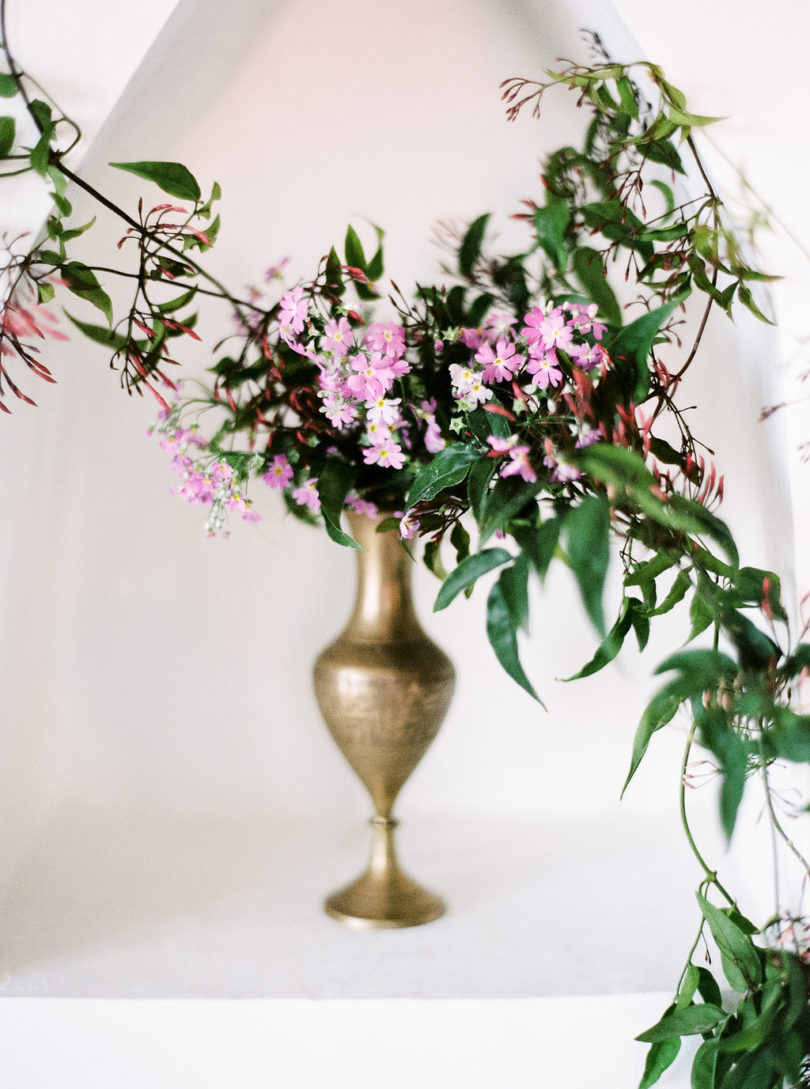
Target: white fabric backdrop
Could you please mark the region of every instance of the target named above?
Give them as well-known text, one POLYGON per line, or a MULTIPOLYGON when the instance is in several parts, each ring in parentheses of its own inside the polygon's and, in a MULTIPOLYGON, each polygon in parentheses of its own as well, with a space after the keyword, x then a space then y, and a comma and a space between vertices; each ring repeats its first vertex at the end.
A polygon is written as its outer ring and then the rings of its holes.
MULTIPOLYGON (((40 409, 19 408, 0 424, 3 457, 1 551, 3 737, 0 812, 6 869, 40 820, 66 803, 100 815, 120 809, 181 813, 249 811, 320 814, 325 822, 354 821, 367 815, 368 804, 319 723, 309 681, 313 656, 341 626, 352 594, 352 556, 283 516, 272 495, 259 496, 265 521, 257 528, 235 525, 231 542, 205 540, 199 513, 169 495, 170 473, 157 443, 144 437, 153 405, 123 398, 101 352, 75 340, 51 353, 60 386, 35 389, 40 409)), ((540 128, 527 117, 511 126, 504 122, 496 84, 508 74, 535 74, 560 55, 582 56, 577 27, 595 27, 615 57, 640 55, 616 13, 605 3, 522 2, 381 4, 368 0, 332 5, 241 0, 226 10, 212 0, 183 0, 85 159, 82 169, 133 208, 141 185, 104 167, 118 158, 177 159, 224 187, 223 230, 211 267, 237 284, 259 280, 265 266, 290 253, 294 275, 305 274, 351 220, 366 217, 387 227, 387 270, 402 287, 436 267, 430 225, 443 216, 467 219, 490 208, 505 216, 536 190, 539 158, 578 122, 562 93, 540 128)), ((436 745, 403 794, 401 813, 600 813, 614 810, 656 649, 639 666, 631 653, 611 671, 569 688, 554 683, 587 660, 595 641, 563 573, 536 600, 533 640, 524 649, 527 669, 550 708, 544 715, 501 674, 485 642, 481 592, 467 605, 430 618, 435 586, 426 572, 417 588, 426 625, 458 663, 459 693, 436 745)), ((777 430, 755 422, 765 400, 762 361, 777 353, 769 331, 743 319, 734 327, 717 320, 710 329, 704 353, 711 362, 694 379, 695 399, 709 406, 703 425, 729 483, 726 513, 752 562, 791 567, 792 531, 777 430)), ((662 739, 623 806, 642 815, 672 808, 676 786, 671 764, 681 740, 675 729, 662 739)), ((81 253, 99 263, 122 229, 101 219, 81 253)), ((206 312, 199 328, 210 344, 222 329, 221 319, 206 312)), ((188 357, 192 369, 206 366, 205 352, 188 357)), ((91 214, 90 204, 79 198, 76 214, 91 214)))

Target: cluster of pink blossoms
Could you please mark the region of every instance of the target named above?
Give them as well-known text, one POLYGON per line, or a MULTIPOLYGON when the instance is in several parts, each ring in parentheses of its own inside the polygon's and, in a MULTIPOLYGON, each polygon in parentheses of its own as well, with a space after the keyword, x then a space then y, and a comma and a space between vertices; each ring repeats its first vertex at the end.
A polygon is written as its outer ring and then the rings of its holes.
POLYGON ((564 376, 557 353, 563 350, 578 368, 587 372, 609 363, 609 357, 599 342, 607 326, 595 320, 597 309, 595 304, 563 304, 545 311, 535 306, 524 318, 525 324, 517 336, 515 331, 516 319, 510 315, 494 314, 487 318, 481 330, 462 329, 461 338, 474 354, 467 366, 456 364, 449 367, 454 393, 462 409, 469 410, 492 399, 491 385, 520 378, 523 386, 532 392, 552 390, 561 385, 564 376), (589 333, 596 343, 591 344, 586 338, 589 333), (518 348, 526 348, 526 354, 519 353, 518 348))
MULTIPOLYGON (((183 428, 176 425, 174 410, 162 410, 153 431, 161 433, 160 446, 171 454, 171 468, 181 476, 181 483, 170 490, 195 506, 204 506, 210 508, 205 528, 208 535, 227 534, 228 513, 238 513, 244 521, 257 522, 262 518, 245 495, 242 485, 243 480, 226 460, 211 456, 208 441, 200 436, 195 428, 183 428)), ((257 463, 261 462, 261 456, 257 455, 257 463)))
MULTIPOLYGON (((321 410, 335 430, 356 432, 363 454, 364 463, 397 470, 404 465, 413 441, 403 409, 409 411, 417 426, 424 429, 422 440, 428 452, 436 453, 445 446, 435 415, 435 401, 403 406, 401 397, 391 397, 395 381, 412 371, 405 357, 405 328, 392 321, 354 328, 344 315, 330 319, 322 327, 318 317, 311 319, 302 287, 298 286, 284 294, 280 302, 279 323, 280 334, 288 345, 318 365, 318 396, 321 402, 321 410)), ((286 488, 292 482, 293 470, 285 456, 277 455, 264 479, 271 487, 286 488)), ((320 508, 316 478, 311 478, 292 492, 293 500, 316 511, 320 508)), ((349 505, 363 502, 349 498, 349 505)))
MULTIPOLYGON (((505 382, 516 384, 527 394, 563 392, 565 375, 558 352, 563 351, 580 371, 587 372, 610 366, 609 356, 599 342, 607 326, 596 320, 597 306, 593 304, 564 303, 547 309, 536 306, 524 316, 524 325, 518 335, 516 319, 507 314, 490 314, 480 330, 462 329, 460 337, 473 354, 467 365, 455 364, 449 366, 454 395, 461 409, 467 412, 493 399, 492 386, 505 382)), ((488 440, 493 456, 504 455, 500 476, 519 475, 528 482, 535 482, 537 474, 529 459, 529 446, 520 443, 515 435, 505 439, 491 435, 488 440)), ((572 479, 569 471, 557 461, 553 449, 547 449, 544 464, 551 469, 553 480, 572 479)), ((585 445, 602 437, 599 431, 583 431, 575 436, 577 445, 585 445)))

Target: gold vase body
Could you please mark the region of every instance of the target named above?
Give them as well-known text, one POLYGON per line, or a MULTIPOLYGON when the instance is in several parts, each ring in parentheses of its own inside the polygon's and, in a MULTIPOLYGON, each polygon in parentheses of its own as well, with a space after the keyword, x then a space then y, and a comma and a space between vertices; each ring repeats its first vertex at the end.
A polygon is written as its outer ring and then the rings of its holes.
POLYGON ((326 912, 343 922, 360 927, 404 927, 428 922, 444 913, 444 903, 404 874, 397 863, 392 836, 396 825, 392 812, 397 795, 437 734, 452 697, 455 671, 448 657, 423 632, 414 613, 410 588, 411 558, 405 553, 395 532, 376 533, 380 520, 349 514, 352 534, 364 550, 357 552, 358 582, 353 613, 343 633, 319 655, 314 668, 315 692, 324 719, 341 752, 367 788, 375 808, 370 867, 355 882, 326 899, 326 912))

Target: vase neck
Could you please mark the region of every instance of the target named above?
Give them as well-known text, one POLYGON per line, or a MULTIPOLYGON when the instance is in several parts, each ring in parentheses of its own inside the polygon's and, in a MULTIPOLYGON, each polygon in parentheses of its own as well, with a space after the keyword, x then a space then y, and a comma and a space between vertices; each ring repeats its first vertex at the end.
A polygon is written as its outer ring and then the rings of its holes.
POLYGON ((395 530, 378 534, 376 530, 385 514, 375 519, 348 513, 352 534, 364 550, 356 552, 358 577, 354 610, 345 633, 355 639, 373 642, 396 642, 412 640, 422 635, 413 607, 410 580, 413 561, 405 551, 395 530))

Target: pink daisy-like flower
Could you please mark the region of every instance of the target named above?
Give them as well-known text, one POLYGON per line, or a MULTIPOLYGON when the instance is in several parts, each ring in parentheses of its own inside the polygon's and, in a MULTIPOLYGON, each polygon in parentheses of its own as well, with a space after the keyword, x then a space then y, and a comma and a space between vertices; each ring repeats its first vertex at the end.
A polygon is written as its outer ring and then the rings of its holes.
POLYGON ((369 346, 373 351, 377 351, 387 355, 401 356, 405 350, 405 333, 403 327, 392 321, 385 323, 374 323, 369 326, 363 340, 363 344, 369 346))
POLYGON ((324 348, 338 355, 345 355, 354 342, 351 326, 345 316, 327 323, 324 330, 325 337, 324 348))
POLYGON ((384 439, 381 444, 370 447, 364 450, 364 463, 369 464, 377 464, 383 467, 389 467, 395 469, 400 469, 404 463, 405 456, 400 445, 395 442, 389 437, 384 439))
POLYGON ((511 379, 524 363, 524 356, 516 354, 515 345, 505 339, 499 339, 494 350, 490 344, 483 343, 476 353, 475 358, 478 363, 484 366, 482 378, 485 383, 492 383, 511 379))
POLYGON ((401 398, 389 399, 380 397, 371 402, 367 402, 365 406, 369 422, 391 427, 395 426, 400 417, 400 410, 401 398))
POLYGON ((314 512, 320 511, 321 501, 317 489, 318 478, 311 478, 292 492, 292 497, 299 505, 306 506, 314 512))
POLYGON ((555 387, 560 384, 562 377, 562 372, 557 366, 557 359, 554 351, 549 351, 541 355, 537 354, 532 350, 531 357, 526 369, 528 373, 532 376, 535 383, 540 389, 546 389, 550 386, 555 387))
POLYGON ((291 482, 293 475, 293 470, 285 454, 281 454, 274 457, 269 469, 263 476, 263 480, 273 489, 282 489, 287 487, 291 482))
POLYGON ((288 342, 304 329, 307 313, 307 303, 303 296, 303 289, 301 285, 297 286, 283 295, 280 301, 279 320, 281 336, 288 342))

